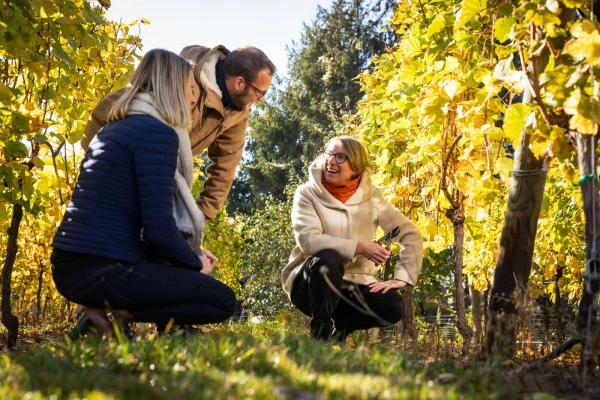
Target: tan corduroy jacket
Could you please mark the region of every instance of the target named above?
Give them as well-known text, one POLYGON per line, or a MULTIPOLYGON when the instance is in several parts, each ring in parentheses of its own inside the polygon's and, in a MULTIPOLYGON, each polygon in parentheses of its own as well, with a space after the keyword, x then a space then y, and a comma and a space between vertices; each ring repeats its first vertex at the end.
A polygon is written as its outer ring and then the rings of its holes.
POLYGON ((423 253, 423 245, 422 236, 413 222, 382 197, 381 190, 372 184, 368 173, 364 172, 357 190, 344 204, 334 198, 321 184, 322 166, 318 159, 309 168, 309 181, 298 188, 295 195, 292 212, 292 221, 297 245, 293 251, 282 273, 283 288, 290 296, 294 279, 299 272, 304 261, 312 255, 323 249, 332 249, 337 251, 345 261, 344 281, 367 285, 377 281, 377 266, 361 254, 354 256, 358 241, 372 241, 379 226, 387 233, 396 227, 400 227, 400 232, 391 240, 401 244, 400 261, 395 268, 394 278, 404 281, 411 285, 415 285, 421 268, 423 253))
MULTIPOLYGON (((211 49, 200 46, 188 46, 180 53, 182 57, 195 62, 194 75, 200 89, 200 95, 198 103, 193 111, 193 124, 189 134, 193 155, 197 154, 207 149, 211 163, 207 170, 207 178, 202 192, 196 202, 208 220, 214 218, 219 211, 230 190, 237 166, 241 160, 249 114, 249 108, 242 110, 224 108, 222 101, 222 93, 216 81, 216 64, 219 59, 223 59, 229 52, 224 46, 218 46, 211 49)), ((124 89, 120 89, 101 100, 92 112, 85 129, 81 142, 82 147, 86 149, 93 138, 102 126, 106 124, 109 111, 115 100, 119 98, 124 89)))

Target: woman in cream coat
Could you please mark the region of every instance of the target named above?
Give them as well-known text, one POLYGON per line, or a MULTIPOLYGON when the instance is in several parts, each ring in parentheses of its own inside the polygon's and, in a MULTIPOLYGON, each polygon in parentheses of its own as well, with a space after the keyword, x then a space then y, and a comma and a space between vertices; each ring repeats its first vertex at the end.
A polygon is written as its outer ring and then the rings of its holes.
POLYGON ((382 197, 380 190, 371 183, 370 178, 373 168, 368 162, 366 151, 361 143, 349 136, 340 136, 330 140, 323 154, 312 163, 309 170, 309 181, 298 188, 295 195, 292 213, 293 226, 297 245, 291 254, 289 262, 282 272, 283 286, 293 304, 311 318, 311 335, 315 338, 324 340, 335 339, 344 342, 347 335, 354 331, 398 322, 404 315, 404 302, 397 289, 416 284, 422 261, 422 237, 415 225, 382 197), (379 268, 390 256, 390 252, 372 240, 379 226, 387 233, 399 228, 392 240, 401 244, 400 261, 396 266, 393 279, 380 282, 377 278, 379 268), (366 314, 356 309, 339 297, 337 290, 364 310, 364 301, 377 316, 366 314))

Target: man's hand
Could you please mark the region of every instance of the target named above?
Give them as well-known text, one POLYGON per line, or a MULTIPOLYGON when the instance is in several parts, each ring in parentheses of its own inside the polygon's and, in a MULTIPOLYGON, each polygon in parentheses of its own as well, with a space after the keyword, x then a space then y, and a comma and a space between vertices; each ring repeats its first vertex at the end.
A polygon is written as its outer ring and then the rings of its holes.
POLYGON ((209 276, 212 272, 214 267, 218 261, 217 257, 208 250, 204 249, 203 248, 201 260, 202 266, 201 272, 209 276))
POLYGON ((399 289, 408 286, 408 283, 404 281, 395 279, 381 282, 377 282, 369 285, 371 293, 380 292, 385 293, 392 289, 399 289))

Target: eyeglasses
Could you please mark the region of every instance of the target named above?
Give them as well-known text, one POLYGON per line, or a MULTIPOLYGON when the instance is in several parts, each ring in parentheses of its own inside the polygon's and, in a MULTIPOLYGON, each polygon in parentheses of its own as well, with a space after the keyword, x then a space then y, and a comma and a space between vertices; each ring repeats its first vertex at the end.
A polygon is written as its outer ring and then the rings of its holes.
POLYGON ((255 90, 258 95, 258 100, 260 100, 265 97, 266 94, 268 90, 262 91, 252 84, 251 82, 244 78, 245 82, 255 90))
POLYGON ((343 164, 348 158, 347 154, 341 153, 335 153, 329 150, 327 150, 323 152, 323 157, 328 161, 333 157, 335 157, 336 162, 339 164, 343 164))

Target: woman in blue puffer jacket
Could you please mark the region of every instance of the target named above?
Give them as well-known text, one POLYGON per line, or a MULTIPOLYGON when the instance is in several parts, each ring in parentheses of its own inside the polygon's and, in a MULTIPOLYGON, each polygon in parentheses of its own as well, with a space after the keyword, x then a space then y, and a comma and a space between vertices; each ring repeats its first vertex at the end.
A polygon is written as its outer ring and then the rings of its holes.
POLYGON ((157 49, 147 53, 134 73, 125 93, 114 105, 110 114, 110 122, 96 136, 87 150, 73 195, 53 242, 52 269, 56 287, 68 300, 84 305, 85 315, 102 335, 113 334, 113 320, 124 330, 131 321, 185 324, 200 324, 220 322, 230 317, 235 310, 235 297, 231 288, 209 276, 217 260, 215 255, 200 248, 204 218, 195 203, 190 191, 193 176, 191 152, 187 128, 191 125, 190 105, 197 101, 197 90, 192 74, 192 66, 184 59, 168 51, 157 49))

